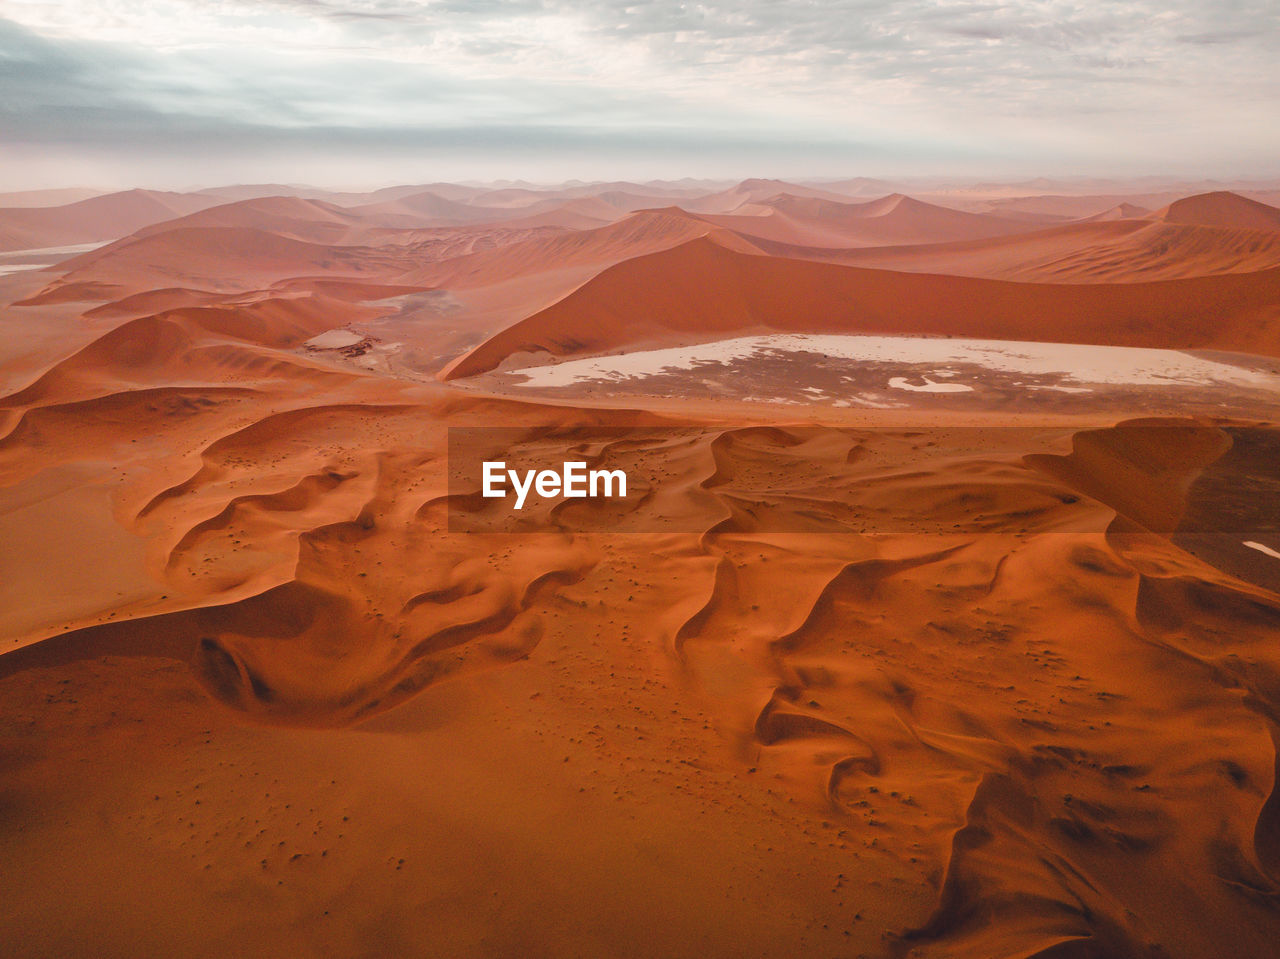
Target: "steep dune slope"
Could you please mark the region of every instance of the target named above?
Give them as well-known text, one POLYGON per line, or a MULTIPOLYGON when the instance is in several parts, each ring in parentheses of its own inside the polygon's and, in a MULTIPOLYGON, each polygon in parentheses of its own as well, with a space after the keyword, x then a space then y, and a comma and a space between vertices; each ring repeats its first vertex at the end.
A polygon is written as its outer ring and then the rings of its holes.
POLYGON ((748 331, 766 330, 961 335, 987 338, 1189 348, 1206 347, 1280 354, 1280 271, 1143 284, 1047 285, 881 271, 750 255, 729 250, 706 237, 667 251, 627 261, 604 272, 565 299, 497 335, 460 360, 447 372, 450 379, 492 369, 514 352, 546 351, 557 357, 599 352, 665 339, 711 339, 748 331))
POLYGON ((311 243, 253 227, 182 227, 139 237, 130 237, 61 264, 66 273, 31 302, 45 302, 85 291, 85 298, 114 298, 158 287, 182 286, 211 291, 245 291, 263 288, 282 279, 304 275, 326 275, 356 278, 389 278, 403 270, 396 248, 378 249, 311 243))
POLYGON ((190 213, 217 204, 217 199, 196 194, 165 193, 141 189, 98 196, 58 207, 20 208, 0 209, 0 251, 72 245, 116 239, 148 225, 190 213))
POLYGON ((855 250, 819 250, 780 245, 765 247, 772 253, 873 268, 1006 279, 1030 282, 1110 283, 1173 279, 1228 273, 1256 272, 1280 267, 1280 234, 1268 231, 1193 226, 1150 221, 1142 217, 1111 217, 1080 222, 1013 236, 971 242, 855 250))
POLYGON ((1242 229, 1280 231, 1280 209, 1227 191, 1220 191, 1179 199, 1154 215, 1165 222, 1232 229, 1242 229))
POLYGON ((782 194, 758 202, 743 204, 732 216, 708 217, 711 221, 749 236, 811 246, 879 246, 971 240, 1029 232, 1043 225, 1032 219, 1007 219, 987 214, 969 213, 922 202, 898 193, 865 203, 840 203, 817 197, 804 197, 782 194))
POLYGON ((617 207, 594 197, 550 198, 513 207, 485 205, 483 195, 472 202, 448 200, 433 193, 423 193, 377 204, 353 207, 350 212, 368 222, 399 229, 498 223, 523 226, 556 225, 577 228, 588 228, 612 221, 624 212, 617 207))
POLYGON ((814 187, 810 187, 775 179, 756 179, 745 180, 723 191, 681 201, 680 206, 690 212, 712 214, 732 213, 745 204, 756 203, 781 194, 802 197, 818 198, 837 203, 848 202, 848 195, 814 187))
POLYGON ((63 206, 102 195, 106 191, 90 188, 69 187, 40 190, 24 190, 12 192, 0 192, 0 209, 63 206))
MULTIPOLYGON (((617 220, 629 211, 594 197, 583 197, 542 202, 509 211, 502 218, 495 218, 492 222, 512 228, 558 227, 563 229, 584 230, 594 229, 617 220)), ((651 202, 641 206, 651 206, 651 202)))
POLYGON ((428 191, 373 204, 350 207, 351 214, 381 225, 398 227, 427 226, 454 226, 502 219, 509 215, 506 211, 478 206, 459 200, 448 199, 428 191))
POLYGON ((348 379, 348 372, 326 372, 307 359, 290 352, 318 333, 380 314, 379 310, 317 293, 260 299, 249 303, 181 307, 133 318, 104 331, 85 346, 49 367, 27 387, 0 399, 0 410, 9 410, 11 417, 31 407, 79 401, 120 391, 201 383, 217 386, 246 385, 265 380, 302 387, 325 378, 348 379))
POLYGON ((284 196, 271 196, 226 203, 138 230, 134 235, 139 239, 175 229, 216 228, 246 228, 270 232, 288 238, 306 242, 344 244, 353 242, 371 228, 370 224, 344 209, 321 201, 284 196))
POLYGON ((627 216, 616 223, 590 230, 569 232, 531 239, 429 265, 407 273, 401 278, 404 282, 462 288, 483 285, 534 273, 593 265, 606 266, 630 258, 670 248, 714 231, 715 227, 704 220, 674 208, 663 210, 643 211, 627 216))
POLYGON ((1116 220, 1141 218, 1150 216, 1153 212, 1146 208, 1127 202, 1121 202, 1115 206, 1093 215, 1081 218, 1081 222, 1100 222, 1116 220))

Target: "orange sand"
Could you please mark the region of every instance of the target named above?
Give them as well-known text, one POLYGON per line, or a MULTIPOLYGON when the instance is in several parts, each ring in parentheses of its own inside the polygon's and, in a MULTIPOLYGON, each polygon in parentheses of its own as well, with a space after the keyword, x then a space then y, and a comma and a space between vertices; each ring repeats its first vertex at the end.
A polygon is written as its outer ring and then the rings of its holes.
POLYGON ((434 187, 328 199, 199 194, 107 234, 88 212, 40 235, 115 240, 50 271, 0 276, 6 333, 0 353, 0 940, 10 956, 513 956, 1270 957, 1280 932, 1280 801, 1276 797, 1280 606, 1267 555, 1198 542, 1189 525, 1224 509, 1210 480, 1266 469, 1228 423, 1174 417, 1135 421, 1127 409, 1081 417, 1066 394, 1051 414, 1017 418, 920 408, 885 411, 571 397, 545 404, 486 395, 465 378, 524 351, 574 355, 763 330, 906 332, 1280 353, 1280 272, 1259 205, 1212 196, 1075 224, 966 213, 892 197, 862 217, 832 191, 752 180, 733 190, 678 198, 619 183, 546 193, 434 187), (629 455, 656 479, 637 509, 654 533, 449 533, 446 512, 477 500, 449 495, 448 426, 515 426, 549 459, 608 449, 616 426, 636 427, 629 455), (334 328, 356 331, 359 348, 309 349, 305 341, 334 328))

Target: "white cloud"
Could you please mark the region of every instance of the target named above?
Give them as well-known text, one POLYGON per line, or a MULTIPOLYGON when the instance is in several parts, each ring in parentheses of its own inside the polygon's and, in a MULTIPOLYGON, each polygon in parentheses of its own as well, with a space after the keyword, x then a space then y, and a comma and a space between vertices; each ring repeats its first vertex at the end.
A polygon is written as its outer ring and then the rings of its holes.
POLYGON ((367 131, 383 139, 462 129, 528 131, 530 142, 563 131, 652 135, 655 143, 760 142, 789 140, 800 150, 873 144, 900 162, 989 157, 1062 170, 1072 164, 1125 168, 1237 162, 1242 170, 1279 156, 1280 7, 1271 0, 1133 0, 1104 4, 1052 0, 798 0, 733 3, 668 0, 600 0, 589 5, 545 0, 0 0, 0 16, 21 28, 0 34, 0 70, 11 42, 31 61, 13 80, 8 117, 25 136, 58 138, 58 118, 101 106, 100 134, 109 140, 113 109, 142 125, 269 130, 367 131), (30 58, 62 61, 60 77, 30 58))

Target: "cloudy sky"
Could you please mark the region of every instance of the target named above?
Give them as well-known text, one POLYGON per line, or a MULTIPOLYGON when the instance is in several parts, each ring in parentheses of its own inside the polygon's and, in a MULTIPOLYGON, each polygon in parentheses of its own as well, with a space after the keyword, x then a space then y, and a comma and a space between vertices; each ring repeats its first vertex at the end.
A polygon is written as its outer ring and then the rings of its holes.
POLYGON ((1280 4, 1273 0, 748 0, 740 3, 619 0, 570 3, 553 0, 0 0, 0 190, 69 184, 186 186, 214 182, 279 180, 353 187, 433 179, 784 175, 1048 175, 1167 173, 1216 176, 1280 174, 1280 4))

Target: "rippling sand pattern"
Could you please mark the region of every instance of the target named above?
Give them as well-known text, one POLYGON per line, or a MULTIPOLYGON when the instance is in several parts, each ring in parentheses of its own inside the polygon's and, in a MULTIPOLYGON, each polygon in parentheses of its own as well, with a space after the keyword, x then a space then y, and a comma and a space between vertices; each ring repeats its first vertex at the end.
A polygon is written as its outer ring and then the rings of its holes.
MULTIPOLYGON (((1253 206, 1212 195, 1181 207, 1078 224, 955 210, 903 197, 843 202, 752 182, 692 197, 645 193, 638 213, 610 187, 518 202, 472 193, 218 201, 205 194, 99 198, 133 232, 46 269, 0 276, 0 940, 12 956, 478 956, 1271 957, 1280 934, 1280 641, 1280 290, 1271 234, 1253 206), (636 482, 627 500, 534 502, 514 527, 449 447, 449 429, 466 428, 479 453, 624 466, 636 482), (1134 236, 1154 228, 1191 245, 1174 276, 1150 276, 1134 236), (845 262, 875 253, 920 261, 920 272, 845 262), (1051 248, 1071 277, 1036 275, 1051 248), (944 255, 964 259, 965 273, 930 272, 944 255), (997 244, 1000 268, 977 272, 997 244)), ((12 235, 66 237, 66 216, 26 212, 12 235)))

